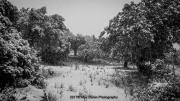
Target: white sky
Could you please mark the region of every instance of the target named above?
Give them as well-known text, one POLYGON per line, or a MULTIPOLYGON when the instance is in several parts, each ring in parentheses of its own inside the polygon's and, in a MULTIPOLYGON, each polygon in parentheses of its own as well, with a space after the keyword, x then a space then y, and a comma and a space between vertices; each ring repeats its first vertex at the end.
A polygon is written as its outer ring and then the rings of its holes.
POLYGON ((99 36, 100 32, 108 25, 110 19, 111 19, 122 9, 124 4, 133 1, 137 2, 141 0, 7 0, 9 1, 13 4, 19 8, 25 7, 26 8, 41 8, 42 6, 46 6, 48 14, 58 14, 64 17, 65 19, 65 23, 66 25, 70 30, 72 32, 75 34, 77 33, 85 35, 92 35, 99 36))

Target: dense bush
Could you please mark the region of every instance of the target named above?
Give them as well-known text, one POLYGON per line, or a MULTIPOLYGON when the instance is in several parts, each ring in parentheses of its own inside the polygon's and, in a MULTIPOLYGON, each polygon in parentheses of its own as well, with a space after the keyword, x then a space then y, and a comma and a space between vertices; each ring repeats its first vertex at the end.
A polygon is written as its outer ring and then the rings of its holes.
POLYGON ((151 68, 152 74, 151 75, 153 80, 160 82, 167 82, 171 80, 172 80, 173 76, 173 70, 172 65, 169 65, 164 62, 164 60, 157 59, 152 66, 152 70, 151 68))
POLYGON ((134 94, 136 98, 135 97, 136 101, 178 101, 180 100, 180 96, 179 94, 180 90, 180 86, 179 85, 175 85, 171 83, 156 83, 154 84, 153 84, 147 88, 139 89, 140 90, 136 91, 136 94, 134 94))
MULTIPOLYGON (((147 86, 143 87, 136 87, 136 89, 133 94, 135 101, 179 101, 180 99, 180 94, 179 96, 180 90, 180 83, 176 76, 174 77, 171 65, 166 65, 163 60, 157 59, 152 66, 151 73, 151 77, 148 78, 148 82, 147 86)), ((148 76, 150 76, 149 74, 148 76)))
POLYGON ((163 60, 159 59, 158 59, 153 63, 155 64, 151 64, 151 71, 150 75, 145 75, 141 73, 136 71, 132 72, 127 72, 127 75, 121 76, 119 76, 119 81, 118 85, 123 85, 123 87, 127 93, 133 97, 132 101, 179 101, 180 99, 180 82, 178 77, 173 75, 173 70, 171 65, 167 65, 163 60), (121 80, 122 77, 122 82, 121 80))

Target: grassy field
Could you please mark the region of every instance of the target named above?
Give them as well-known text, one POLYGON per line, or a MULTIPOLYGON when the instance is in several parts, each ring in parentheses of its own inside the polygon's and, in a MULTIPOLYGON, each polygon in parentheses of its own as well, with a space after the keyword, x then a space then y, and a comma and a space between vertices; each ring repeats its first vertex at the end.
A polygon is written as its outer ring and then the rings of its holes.
POLYGON ((108 101, 129 101, 130 96, 127 95, 123 88, 118 87, 112 82, 116 76, 117 70, 115 71, 116 66, 112 66, 92 65, 85 65, 73 64, 75 65, 67 66, 43 66, 43 68, 53 70, 58 75, 51 78, 49 78, 46 80, 47 84, 46 93, 50 95, 49 96, 53 97, 52 96, 57 100, 55 101, 85 101, 83 100, 92 101, 98 101, 102 100, 104 101, 109 99, 104 99, 98 96, 115 96, 117 97, 113 99, 113 98, 108 101), (71 99, 70 96, 90 96, 99 97, 93 99, 89 97, 88 99, 79 98, 75 98, 71 99))
MULTIPOLYGON (((132 66, 128 66, 131 68, 127 69, 123 68, 121 64, 114 63, 110 62, 109 63, 104 60, 104 62, 101 61, 99 64, 95 62, 96 63, 86 63, 88 64, 81 62, 72 60, 72 61, 67 62, 65 66, 61 66, 43 65, 42 64, 40 68, 43 75, 46 79, 45 80, 46 84, 46 88, 42 89, 38 89, 32 86, 29 86, 25 88, 21 89, 17 89, 19 93, 16 94, 16 98, 17 97, 23 101, 28 101, 26 100, 33 101, 129 101, 132 99, 131 92, 143 83, 143 81, 147 79, 142 76, 135 75, 137 76, 128 78, 126 78, 128 73, 137 73, 137 69, 132 66), (115 97, 109 99, 102 97, 115 97), (135 84, 136 85, 131 85, 131 84, 135 84), (81 98, 76 98, 79 97, 81 98)), ((176 68, 176 75, 180 76, 180 69, 177 65, 176 68)))

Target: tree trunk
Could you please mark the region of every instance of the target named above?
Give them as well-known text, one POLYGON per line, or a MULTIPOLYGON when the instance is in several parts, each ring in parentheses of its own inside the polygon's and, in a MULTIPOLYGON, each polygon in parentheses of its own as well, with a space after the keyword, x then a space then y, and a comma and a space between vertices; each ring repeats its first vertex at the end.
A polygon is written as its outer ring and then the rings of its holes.
POLYGON ((87 54, 84 58, 84 61, 87 62, 88 62, 88 58, 87 54))
POLYGON ((128 61, 124 61, 124 68, 128 68, 128 61))
POLYGON ((142 73, 143 69, 143 67, 140 62, 137 62, 136 64, 138 71, 142 73))
POLYGON ((74 52, 74 56, 77 56, 77 50, 75 48, 74 52))

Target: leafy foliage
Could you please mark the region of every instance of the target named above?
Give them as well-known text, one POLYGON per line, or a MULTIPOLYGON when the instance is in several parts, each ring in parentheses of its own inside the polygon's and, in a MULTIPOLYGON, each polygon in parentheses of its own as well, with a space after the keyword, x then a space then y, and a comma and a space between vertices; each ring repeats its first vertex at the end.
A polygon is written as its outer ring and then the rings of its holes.
POLYGON ((149 61, 152 63, 153 62, 157 59, 161 59, 165 58, 164 54, 169 52, 172 48, 172 44, 173 42, 177 42, 179 35, 179 24, 177 24, 179 21, 179 6, 177 6, 180 2, 177 0, 173 0, 169 2, 168 0, 162 0, 158 1, 152 0, 142 0, 140 3, 136 4, 132 2, 129 4, 125 4, 125 5, 122 12, 120 12, 111 20, 110 21, 109 25, 102 34, 106 33, 109 34, 109 43, 114 44, 113 48, 115 52, 113 53, 117 56, 118 56, 122 57, 124 61, 130 61, 136 64, 139 69, 139 71, 143 72, 143 69, 148 66, 144 64, 149 61))
POLYGON ((100 37, 99 41, 101 42, 100 47, 104 52, 109 53, 110 53, 110 51, 112 47, 111 48, 112 44, 111 46, 109 41, 110 41, 108 38, 100 37))
POLYGON ((101 38, 106 32, 109 36, 105 39, 107 39, 106 44, 112 45, 109 49, 105 47, 108 51, 113 49, 114 56, 119 56, 125 61, 124 64, 130 61, 135 64, 138 68, 140 76, 136 75, 135 79, 128 75, 128 78, 123 79, 128 82, 125 85, 129 91, 130 95, 134 96, 134 100, 139 101, 179 101, 180 96, 179 95, 180 89, 178 77, 174 76, 174 69, 172 65, 173 61, 176 60, 178 56, 171 56, 177 53, 174 52, 173 46, 172 48, 173 43, 179 42, 179 33, 180 25, 179 27, 180 7, 180 0, 143 0, 135 5, 134 1, 129 4, 125 4, 123 10, 116 15, 110 22, 108 27, 101 33, 101 38), (136 80, 136 78, 142 78, 146 80, 136 80), (146 83, 143 86, 142 82, 146 83), (173 60, 172 57, 176 58, 173 60), (166 64, 167 61, 169 65, 166 64))
POLYGON ((179 93, 180 91, 179 78, 176 77, 174 78, 172 67, 168 65, 162 60, 159 60, 159 59, 154 62, 153 67, 151 71, 151 76, 146 76, 141 73, 137 72, 130 72, 126 73, 129 74, 124 76, 119 76, 119 80, 120 84, 118 85, 122 85, 125 89, 126 93, 131 95, 133 97, 132 101, 179 101, 180 97, 179 93), (124 83, 121 83, 122 82, 124 83))
MULTIPOLYGON (((0 87, 2 91, 5 87, 13 86, 16 87, 28 86, 27 85, 32 83, 38 76, 39 75, 37 72, 39 67, 38 63, 38 59, 36 56, 36 51, 30 48, 28 42, 21 37, 19 32, 13 27, 13 23, 10 21, 15 19, 11 18, 13 19, 9 19, 7 14, 5 13, 4 12, 9 12, 9 10, 10 10, 11 14, 15 14, 16 10, 17 9, 13 10, 14 6, 9 3, 8 1, 4 0, 2 0, 0 16, 0 87), (19 85, 19 83, 20 82, 24 85, 19 85), (7 8, 11 8, 11 9, 5 9, 7 8), (3 10, 5 11, 3 12, 2 12, 3 10), (2 6, 5 5, 7 6, 2 6)), ((11 15, 14 16, 16 15, 11 15)))
POLYGON ((100 58, 104 57, 105 54, 104 53, 100 48, 100 43, 98 42, 88 42, 85 44, 80 46, 79 50, 80 52, 79 51, 79 56, 86 62, 88 62, 94 59, 95 58, 100 58))
POLYGON ((160 83, 152 85, 150 87, 142 89, 138 91, 136 97, 137 97, 136 101, 178 101, 179 99, 177 98, 179 87, 177 86, 174 87, 172 84, 163 83, 160 83))
POLYGON ((16 91, 15 90, 14 88, 6 88, 1 92, 2 94, 0 96, 0 100, 3 101, 17 101, 17 99, 14 95, 16 91))
POLYGON ((6 0, 0 0, 0 5, 1 3, 0 7, 0 11, 3 16, 8 17, 8 19, 12 22, 10 23, 16 24, 16 22, 18 19, 18 11, 17 7, 13 6, 11 3, 6 0))
POLYGON ((67 39, 67 35, 69 31, 63 23, 64 19, 62 16, 56 14, 49 16, 46 15, 46 7, 43 7, 39 9, 31 9, 31 10, 23 8, 20 11, 20 17, 18 21, 18 26, 20 30, 22 33, 23 38, 27 39, 30 44, 30 46, 35 48, 38 52, 38 53, 41 57, 42 61, 47 62, 45 63, 57 64, 60 60, 64 60, 69 52, 69 44, 67 39))

